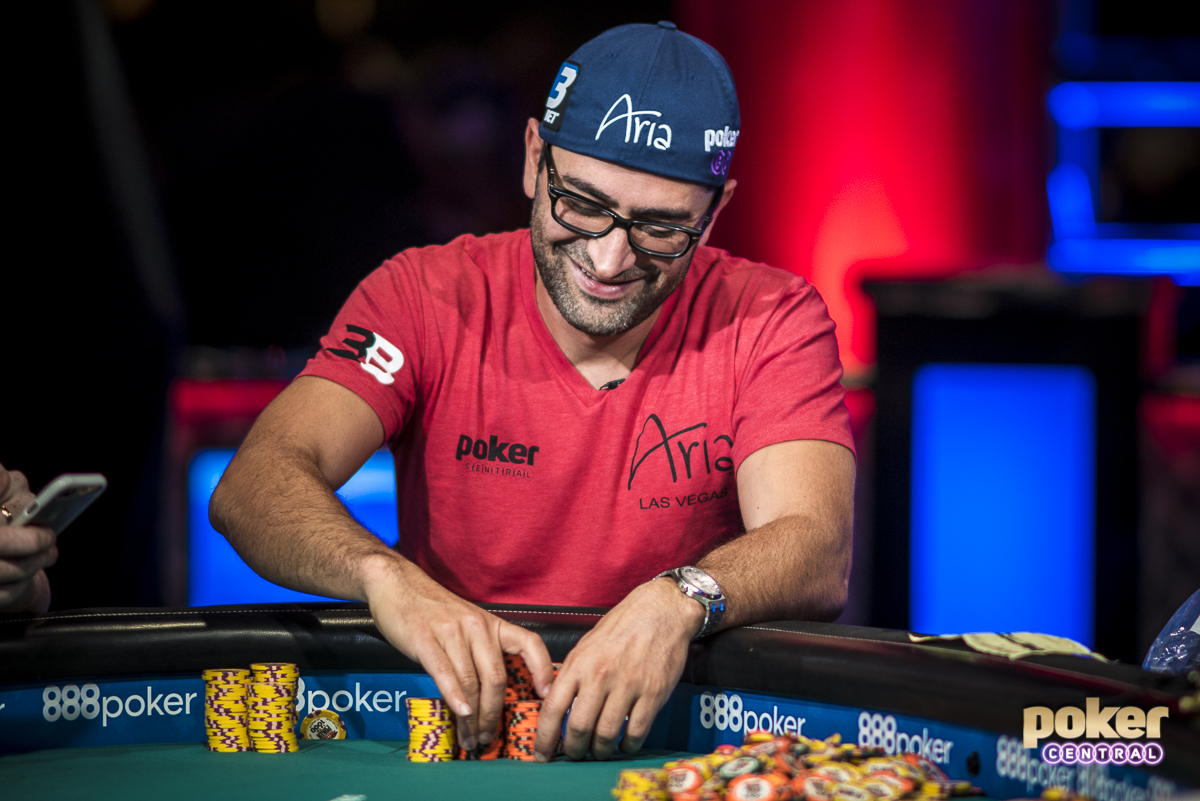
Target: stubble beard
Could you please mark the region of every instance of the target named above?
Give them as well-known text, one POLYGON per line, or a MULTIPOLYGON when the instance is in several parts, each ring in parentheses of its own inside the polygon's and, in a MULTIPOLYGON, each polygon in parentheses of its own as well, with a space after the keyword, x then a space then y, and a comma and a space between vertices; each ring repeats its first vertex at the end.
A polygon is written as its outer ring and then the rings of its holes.
MULTIPOLYGON (((651 265, 639 266, 645 273, 642 286, 632 296, 615 299, 600 299, 584 293, 575 281, 570 263, 572 259, 594 275, 594 265, 587 253, 586 239, 576 239, 561 243, 551 243, 539 221, 550 217, 540 214, 542 203, 535 201, 531 223, 531 239, 535 266, 548 295, 563 318, 577 330, 594 337, 606 337, 624 333, 645 321, 684 280, 695 252, 695 247, 677 260, 679 269, 670 273, 664 272, 651 265)), ((615 230, 608 235, 624 235, 623 231, 615 230)))

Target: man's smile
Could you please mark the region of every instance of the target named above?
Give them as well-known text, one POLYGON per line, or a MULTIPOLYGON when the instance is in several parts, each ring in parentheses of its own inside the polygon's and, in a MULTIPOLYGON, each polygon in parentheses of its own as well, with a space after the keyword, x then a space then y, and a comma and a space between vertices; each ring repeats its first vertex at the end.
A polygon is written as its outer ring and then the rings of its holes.
POLYGON ((637 290, 637 285, 647 277, 645 273, 629 278, 624 278, 630 271, 625 271, 616 279, 606 281, 595 276, 574 259, 568 256, 567 259, 570 263, 577 286, 586 294, 602 300, 613 300, 625 297, 637 290))

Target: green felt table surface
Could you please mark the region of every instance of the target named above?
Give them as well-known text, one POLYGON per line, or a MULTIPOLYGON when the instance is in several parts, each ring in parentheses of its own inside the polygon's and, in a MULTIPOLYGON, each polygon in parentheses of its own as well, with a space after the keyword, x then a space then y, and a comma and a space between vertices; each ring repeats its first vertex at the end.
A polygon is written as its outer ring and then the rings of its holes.
POLYGON ((336 741, 301 741, 299 753, 276 755, 250 753, 214 754, 198 743, 56 749, 0 757, 0 793, 6 799, 71 799, 139 801, 216 801, 248 799, 287 799, 291 801, 329 801, 343 795, 363 795, 370 801, 417 799, 424 801, 457 801, 461 799, 490 799, 520 801, 547 799, 609 800, 621 769, 656 768, 682 754, 659 751, 616 756, 608 762, 556 760, 546 765, 505 760, 414 764, 406 760, 406 740, 340 740, 336 741))

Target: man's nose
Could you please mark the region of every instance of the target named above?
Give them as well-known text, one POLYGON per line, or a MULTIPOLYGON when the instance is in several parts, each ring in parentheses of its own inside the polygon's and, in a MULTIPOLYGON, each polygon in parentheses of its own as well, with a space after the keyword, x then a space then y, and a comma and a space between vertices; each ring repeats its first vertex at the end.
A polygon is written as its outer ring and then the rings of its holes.
POLYGON ((592 239, 588 242, 588 254, 592 261, 595 276, 603 280, 612 280, 625 271, 635 266, 636 255, 630 246, 626 232, 618 226, 614 226, 612 230, 603 237, 592 239))

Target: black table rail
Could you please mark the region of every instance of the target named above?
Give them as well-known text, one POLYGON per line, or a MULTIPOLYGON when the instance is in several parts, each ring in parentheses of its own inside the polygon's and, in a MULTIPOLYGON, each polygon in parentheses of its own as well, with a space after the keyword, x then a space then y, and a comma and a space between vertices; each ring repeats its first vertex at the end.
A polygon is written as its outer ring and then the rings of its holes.
MULTIPOLYGON (((1020 737, 1024 707, 1083 707, 1085 697, 1098 697, 1102 706, 1169 707, 1160 741, 1166 756, 1153 771, 1189 787, 1200 786, 1200 717, 1180 711, 1179 699, 1197 690, 1184 679, 1147 672, 1134 666, 1071 656, 1031 657, 1015 661, 973 652, 960 643, 913 644, 904 631, 804 622, 771 622, 729 630, 692 644, 682 681, 695 684, 792 697, 932 719, 1020 737)), ((40 682, 69 677, 151 673, 184 673, 254 661, 293 661, 304 671, 338 670, 424 672, 396 650, 378 632, 364 604, 326 603, 159 609, 82 609, 35 616, 0 616, 0 683, 40 682)), ((489 611, 541 635, 553 659, 559 662, 604 613, 605 609, 484 605, 489 611)))

